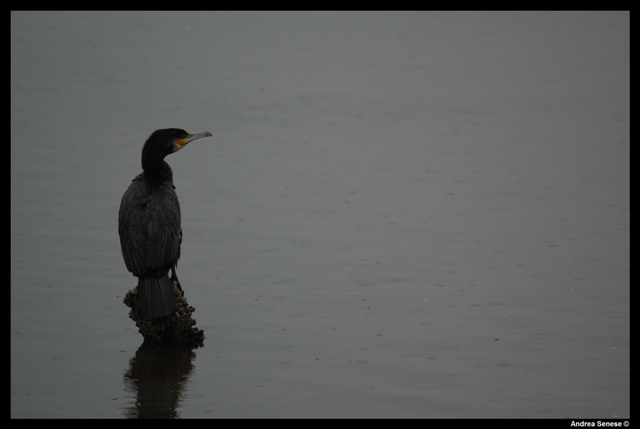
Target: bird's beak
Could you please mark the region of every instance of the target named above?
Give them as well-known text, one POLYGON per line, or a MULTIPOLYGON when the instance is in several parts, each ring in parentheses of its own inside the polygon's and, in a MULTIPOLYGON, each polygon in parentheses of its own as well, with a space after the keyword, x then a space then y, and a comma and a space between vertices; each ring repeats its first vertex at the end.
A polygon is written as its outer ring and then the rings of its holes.
POLYGON ((213 135, 209 132, 204 132, 197 134, 188 134, 185 136, 174 141, 174 152, 179 150, 186 146, 189 143, 195 140, 206 137, 210 137, 213 135))

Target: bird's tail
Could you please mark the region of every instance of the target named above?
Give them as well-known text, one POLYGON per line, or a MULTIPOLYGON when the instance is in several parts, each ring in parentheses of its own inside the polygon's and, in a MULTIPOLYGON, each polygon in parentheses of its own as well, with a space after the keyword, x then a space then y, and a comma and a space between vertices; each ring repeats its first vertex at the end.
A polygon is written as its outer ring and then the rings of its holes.
POLYGON ((175 299, 174 291, 171 281, 167 275, 157 277, 152 274, 148 276, 139 277, 138 288, 138 300, 140 312, 143 318, 148 319, 170 315, 173 310, 175 299))

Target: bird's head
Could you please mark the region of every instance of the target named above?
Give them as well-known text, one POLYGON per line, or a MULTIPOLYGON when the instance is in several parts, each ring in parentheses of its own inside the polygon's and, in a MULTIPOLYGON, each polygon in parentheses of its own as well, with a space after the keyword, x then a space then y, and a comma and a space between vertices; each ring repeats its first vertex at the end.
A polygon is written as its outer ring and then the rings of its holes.
POLYGON ((206 137, 210 137, 213 135, 209 132, 207 132, 196 134, 190 134, 182 129, 171 128, 167 129, 162 129, 154 131, 146 142, 143 149, 143 153, 153 153, 163 157, 173 153, 183 148, 189 143, 195 140, 206 137))

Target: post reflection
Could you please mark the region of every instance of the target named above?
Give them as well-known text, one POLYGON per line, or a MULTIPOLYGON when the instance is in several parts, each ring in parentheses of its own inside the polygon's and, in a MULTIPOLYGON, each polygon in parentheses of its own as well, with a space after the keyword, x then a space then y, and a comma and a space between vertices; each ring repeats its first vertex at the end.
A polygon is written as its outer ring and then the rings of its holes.
POLYGON ((128 418, 179 418, 178 406, 185 384, 194 368, 195 350, 198 346, 189 344, 171 344, 153 343, 145 341, 136 352, 135 356, 131 358, 128 371, 124 374, 124 383, 125 389, 135 395, 136 399, 134 405, 125 409, 123 415, 128 418))

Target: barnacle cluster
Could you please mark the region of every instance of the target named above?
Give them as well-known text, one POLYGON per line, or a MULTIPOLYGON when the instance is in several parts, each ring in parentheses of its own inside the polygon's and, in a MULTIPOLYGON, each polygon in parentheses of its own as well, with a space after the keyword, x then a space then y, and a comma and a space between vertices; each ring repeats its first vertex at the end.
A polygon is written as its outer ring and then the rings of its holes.
POLYGON ((204 331, 195 327, 196 321, 191 317, 196 308, 189 305, 177 280, 173 280, 172 284, 176 298, 173 311, 169 316, 148 319, 144 319, 139 312, 138 301, 138 293, 137 288, 129 291, 122 302, 130 308, 129 316, 136 324, 145 341, 164 343, 191 343, 196 347, 203 347, 204 335, 204 331))

